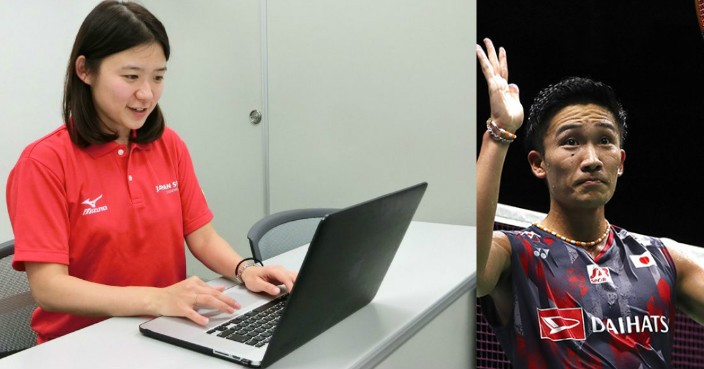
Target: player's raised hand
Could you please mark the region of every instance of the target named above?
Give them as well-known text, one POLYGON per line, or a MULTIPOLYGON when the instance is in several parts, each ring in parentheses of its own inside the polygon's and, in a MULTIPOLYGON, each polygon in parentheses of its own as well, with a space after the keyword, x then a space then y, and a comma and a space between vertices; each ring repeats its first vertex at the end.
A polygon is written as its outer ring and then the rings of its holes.
POLYGON ((519 97, 519 90, 517 84, 508 84, 508 72, 506 52, 503 47, 500 48, 498 55, 491 40, 485 37, 486 54, 480 45, 477 45, 477 54, 482 71, 487 81, 490 98, 491 112, 491 119, 501 128, 514 134, 522 124, 524 116, 524 112, 519 97))

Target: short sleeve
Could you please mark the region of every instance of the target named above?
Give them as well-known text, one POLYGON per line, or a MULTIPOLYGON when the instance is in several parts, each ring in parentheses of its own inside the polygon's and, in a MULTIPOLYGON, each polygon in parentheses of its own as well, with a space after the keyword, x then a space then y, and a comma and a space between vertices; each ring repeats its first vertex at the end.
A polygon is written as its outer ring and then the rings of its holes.
POLYGON ((69 234, 68 205, 66 197, 64 180, 61 175, 36 159, 29 157, 21 157, 9 176, 6 191, 8 211, 14 234, 15 251, 12 265, 15 270, 24 270, 24 262, 43 262, 69 264, 68 242, 69 234))
POLYGON ((213 216, 212 212, 209 208, 204 194, 197 179, 190 154, 184 142, 174 133, 176 140, 176 145, 178 148, 178 160, 179 192, 181 197, 184 234, 185 236, 205 225, 212 220, 213 216))

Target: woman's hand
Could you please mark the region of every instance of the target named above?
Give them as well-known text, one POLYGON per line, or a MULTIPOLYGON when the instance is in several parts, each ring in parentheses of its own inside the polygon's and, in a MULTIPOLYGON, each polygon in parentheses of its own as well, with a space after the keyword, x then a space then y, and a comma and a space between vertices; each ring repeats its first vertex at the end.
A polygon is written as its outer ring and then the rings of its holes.
POLYGON ((280 289, 277 285, 283 284, 289 292, 292 289, 298 274, 287 270, 281 266, 250 266, 243 271, 241 277, 245 285, 250 291, 257 292, 265 292, 271 295, 276 295, 280 293, 280 289))
POLYGON ((235 300, 226 295, 222 294, 224 287, 214 287, 207 284, 198 277, 194 276, 185 280, 165 288, 157 289, 157 294, 153 302, 156 315, 171 316, 180 316, 185 317, 199 324, 204 325, 208 323, 209 319, 197 312, 197 308, 207 308, 221 311, 230 314, 241 307, 235 300))

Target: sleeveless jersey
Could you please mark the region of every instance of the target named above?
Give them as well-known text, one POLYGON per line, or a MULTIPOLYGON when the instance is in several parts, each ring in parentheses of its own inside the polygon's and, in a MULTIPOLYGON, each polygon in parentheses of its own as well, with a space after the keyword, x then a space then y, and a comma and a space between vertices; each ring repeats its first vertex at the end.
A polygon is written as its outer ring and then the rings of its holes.
POLYGON ((522 231, 506 231, 512 248, 511 263, 511 282, 513 290, 513 315, 505 325, 501 326, 492 298, 488 295, 480 299, 483 312, 515 369, 564 368, 669 368, 675 319, 675 292, 676 270, 669 252, 659 239, 634 234, 612 228, 606 247, 596 258, 592 258, 586 251, 532 226, 522 231))

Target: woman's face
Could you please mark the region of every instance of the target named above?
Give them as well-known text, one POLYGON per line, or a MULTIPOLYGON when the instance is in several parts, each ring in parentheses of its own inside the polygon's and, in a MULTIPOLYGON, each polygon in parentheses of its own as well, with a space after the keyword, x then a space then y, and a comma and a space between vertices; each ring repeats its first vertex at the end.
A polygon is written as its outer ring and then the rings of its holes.
MULTIPOLYGON (((121 143, 127 143, 131 130, 136 130, 142 127, 150 113, 154 110, 163 90, 163 80, 166 69, 166 60, 161 45, 157 43, 153 43, 136 46, 111 55, 103 59, 97 72, 82 73, 85 69, 78 65, 77 69, 79 76, 86 83, 91 86, 92 96, 98 115, 106 130, 118 133, 119 137, 117 141, 121 143)), ((76 62, 81 63, 81 56, 76 62)))

